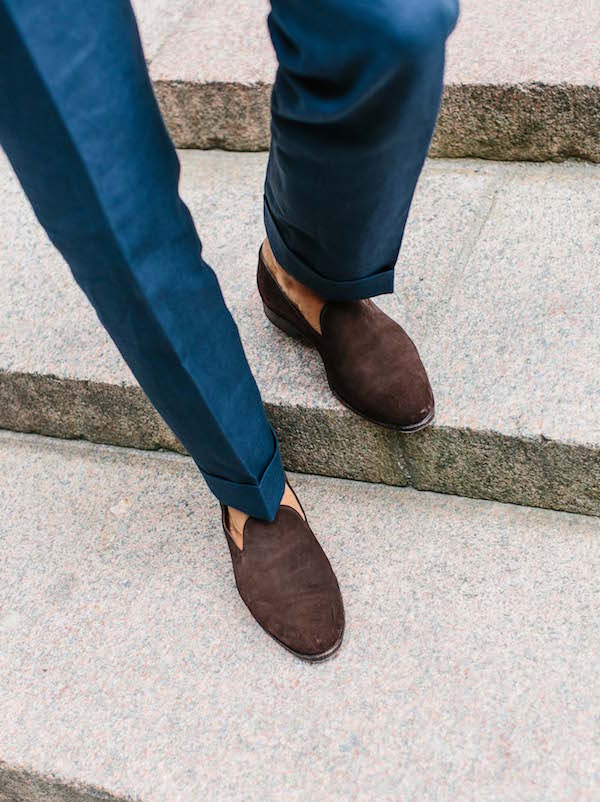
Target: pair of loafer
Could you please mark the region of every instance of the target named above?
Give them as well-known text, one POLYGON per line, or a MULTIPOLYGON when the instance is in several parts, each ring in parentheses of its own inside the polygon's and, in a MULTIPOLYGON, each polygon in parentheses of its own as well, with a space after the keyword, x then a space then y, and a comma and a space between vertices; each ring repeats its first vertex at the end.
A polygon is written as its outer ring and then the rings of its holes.
MULTIPOLYGON (((346 302, 326 302, 320 314, 320 333, 310 325, 298 308, 284 293, 263 259, 259 254, 257 281, 266 317, 281 330, 316 347, 322 359, 331 390, 344 405, 371 422, 403 432, 415 432, 429 424, 434 418, 434 401, 431 386, 415 345, 401 327, 368 299, 346 302)), ((227 510, 223 507, 223 526, 231 554, 236 582, 240 595, 259 624, 284 647, 300 658, 311 661, 323 660, 335 654, 342 642, 344 629, 344 607, 338 583, 328 559, 304 517, 291 507, 282 505, 272 523, 249 517, 243 530, 243 549, 239 548, 230 534, 227 510)))

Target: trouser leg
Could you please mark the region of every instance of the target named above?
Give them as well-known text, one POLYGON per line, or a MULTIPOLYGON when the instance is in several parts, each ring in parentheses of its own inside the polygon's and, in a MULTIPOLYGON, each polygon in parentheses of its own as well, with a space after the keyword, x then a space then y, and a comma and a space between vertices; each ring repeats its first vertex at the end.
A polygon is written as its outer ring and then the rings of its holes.
POLYGON ((273 0, 268 24, 280 64, 272 98, 272 140, 265 189, 265 224, 270 245, 278 262, 295 278, 329 300, 351 300, 393 291, 393 274, 414 190, 432 135, 441 97, 445 42, 457 19, 457 0, 325 0, 314 4, 299 0, 273 0))
POLYGON ((199 466, 211 490, 222 502, 261 518, 274 518, 283 492, 284 478, 276 438, 265 416, 259 392, 247 364, 236 327, 224 303, 216 277, 203 260, 201 246, 188 210, 178 195, 179 164, 154 99, 131 7, 125 0, 0 0, 0 140, 41 223, 64 258, 147 395, 199 466))

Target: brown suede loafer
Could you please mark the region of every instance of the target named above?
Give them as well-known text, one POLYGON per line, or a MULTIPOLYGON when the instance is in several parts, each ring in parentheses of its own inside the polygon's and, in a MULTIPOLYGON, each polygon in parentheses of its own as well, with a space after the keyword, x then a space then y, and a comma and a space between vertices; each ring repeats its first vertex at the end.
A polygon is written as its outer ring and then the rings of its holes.
POLYGON ((286 296, 263 260, 261 251, 259 255, 257 282, 266 315, 271 322, 288 334, 301 339, 315 346, 321 355, 330 387, 340 401, 359 415, 374 423, 405 432, 415 432, 429 424, 434 419, 434 398, 429 380, 414 343, 402 328, 369 299, 347 302, 326 302, 320 317, 321 334, 310 325, 293 302, 286 296))
POLYGON ((232 560, 236 584, 241 597, 252 615, 264 630, 289 651, 299 658, 314 662, 326 659, 336 653, 342 642, 345 622, 343 602, 337 580, 327 557, 307 523, 296 510, 282 504, 273 523, 249 517, 243 529, 243 549, 239 548, 229 533, 227 508, 222 507, 222 521, 232 560))

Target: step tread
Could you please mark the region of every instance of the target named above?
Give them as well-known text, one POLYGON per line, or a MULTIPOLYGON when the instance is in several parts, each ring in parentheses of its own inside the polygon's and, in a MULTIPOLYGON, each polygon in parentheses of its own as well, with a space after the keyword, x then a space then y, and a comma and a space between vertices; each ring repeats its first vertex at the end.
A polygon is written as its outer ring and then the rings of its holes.
MULTIPOLYGON (((577 157, 600 162, 597 122, 600 111, 600 73, 598 69, 597 44, 600 39, 600 16, 587 0, 576 0, 567 4, 554 0, 531 0, 524 12, 511 0, 462 0, 459 22, 447 45, 446 89, 430 155, 442 157, 549 160, 577 157)), ((269 7, 268 1, 200 0, 138 0, 136 6, 157 95, 173 139, 179 147, 221 147, 234 150, 259 150, 268 148, 270 90, 277 67, 265 20, 269 7)))
MULTIPOLYGON (((435 160, 427 164, 415 198, 397 271, 395 294, 378 298, 378 303, 404 326, 419 346, 435 390, 437 411, 435 428, 418 437, 403 438, 359 421, 330 394, 317 353, 280 333, 264 317, 255 284, 256 251, 263 237, 261 196, 266 155, 182 151, 182 190, 203 239, 205 256, 216 272, 237 324, 266 405, 276 420, 291 467, 312 472, 401 483, 447 491, 519 502, 522 483, 534 493, 523 502, 600 514, 600 430, 597 413, 600 400, 600 335, 597 213, 600 203, 600 168, 585 164, 541 165, 435 160), (542 462, 517 464, 528 451, 540 451, 542 462)), ((138 385, 35 220, 5 160, 0 167, 0 206, 5 210, 0 248, 0 331, 0 371, 5 409, 0 410, 0 426, 144 447, 175 444, 151 440, 160 424, 143 398, 132 403, 138 385), (99 436, 88 420, 84 396, 74 405, 73 393, 88 391, 111 400, 103 425, 109 428, 121 415, 124 430, 138 426, 140 442, 127 440, 124 433, 99 436), (54 399, 41 379, 54 376, 65 392, 54 399), (54 414, 54 429, 35 428, 30 422, 54 414), (26 397, 17 377, 29 382, 26 397)))
MULTIPOLYGON (((515 0, 462 0, 459 22, 449 41, 446 84, 510 84, 529 83, 589 85, 600 85, 596 44, 600 38, 600 17, 592 12, 589 0, 576 0, 568 4, 555 0, 531 0, 525 13, 516 13, 515 0)), ((276 67, 276 60, 266 24, 270 4, 265 0, 221 0, 218 4, 210 0, 151 0, 139 0, 135 5, 154 78, 158 80, 252 84, 258 82, 273 83, 276 67)))
POLYGON ((447 84, 567 84, 587 86, 600 86, 600 76, 596 43, 600 40, 600 19, 589 0, 576 0, 567 4, 558 0, 530 0, 525 8, 511 0, 461 0, 461 14, 454 35, 449 39, 447 68, 445 80, 447 84))
POLYGON ((89 785, 114 797, 166 802, 195 799, 280 800, 282 787, 289 799, 428 798, 430 788, 460 788, 461 798, 520 799, 551 782, 552 798, 593 798, 597 787, 595 747, 597 733, 600 636, 596 587, 600 566, 600 521, 592 518, 316 477, 296 476, 292 479, 339 577, 347 609, 347 637, 337 659, 317 667, 300 663, 273 643, 252 620, 235 591, 217 508, 190 459, 0 432, 0 485, 0 560, 3 580, 0 584, 0 784, 11 798, 40 799, 46 785, 38 776, 79 784, 69 799, 92 801, 89 785), (40 797, 23 793, 26 784, 34 785, 40 797))
POLYGON ((132 0, 132 4, 137 20, 146 58, 149 63, 154 59, 162 47, 184 22, 186 16, 189 11, 199 0, 132 0))

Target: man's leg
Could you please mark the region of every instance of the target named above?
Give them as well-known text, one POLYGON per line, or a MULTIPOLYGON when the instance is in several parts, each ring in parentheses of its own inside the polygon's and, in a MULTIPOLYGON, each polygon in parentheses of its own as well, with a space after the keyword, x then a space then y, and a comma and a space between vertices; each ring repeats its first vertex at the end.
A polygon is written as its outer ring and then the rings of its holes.
POLYGON ((272 141, 265 187, 265 221, 267 236, 258 280, 269 317, 288 329, 294 315, 277 296, 273 278, 310 325, 298 332, 313 340, 323 355, 332 388, 350 406, 373 421, 410 431, 428 423, 433 413, 433 398, 425 372, 410 339, 370 303, 349 303, 392 291, 394 271, 413 194, 432 135, 441 97, 445 44, 459 11, 455 0, 325 0, 315 5, 296 0, 273 0, 268 24, 280 64, 272 99, 272 141))
POLYGON ((296 279, 328 300, 353 300, 393 291, 393 274, 412 197, 432 135, 441 96, 445 41, 457 17, 457 1, 449 0, 327 0, 311 5, 299 0, 273 0, 268 24, 280 64, 272 99, 272 141, 265 191, 265 216, 268 240, 276 258, 296 279))
POLYGON ((263 628, 293 653, 308 660, 323 659, 340 647, 344 626, 343 602, 334 572, 306 521, 302 508, 285 480, 275 436, 268 423, 257 388, 246 361, 235 324, 225 306, 217 280, 201 256, 201 245, 188 211, 178 195, 179 164, 154 100, 130 3, 123 0, 0 0, 0 139, 41 223, 65 259, 148 396, 198 464, 210 488, 223 504, 223 521, 240 595, 263 628), (252 516, 235 532, 235 510, 252 516))
POLYGON ((224 303, 216 277, 201 257, 202 248, 188 210, 178 195, 179 163, 155 103, 131 7, 123 0, 84 2, 80 0, 0 0, 0 144, 4 147, 42 225, 63 256, 149 398, 195 460, 214 494, 224 503, 261 518, 274 518, 284 490, 284 476, 275 436, 265 416, 259 392, 247 364, 236 327, 224 303))

